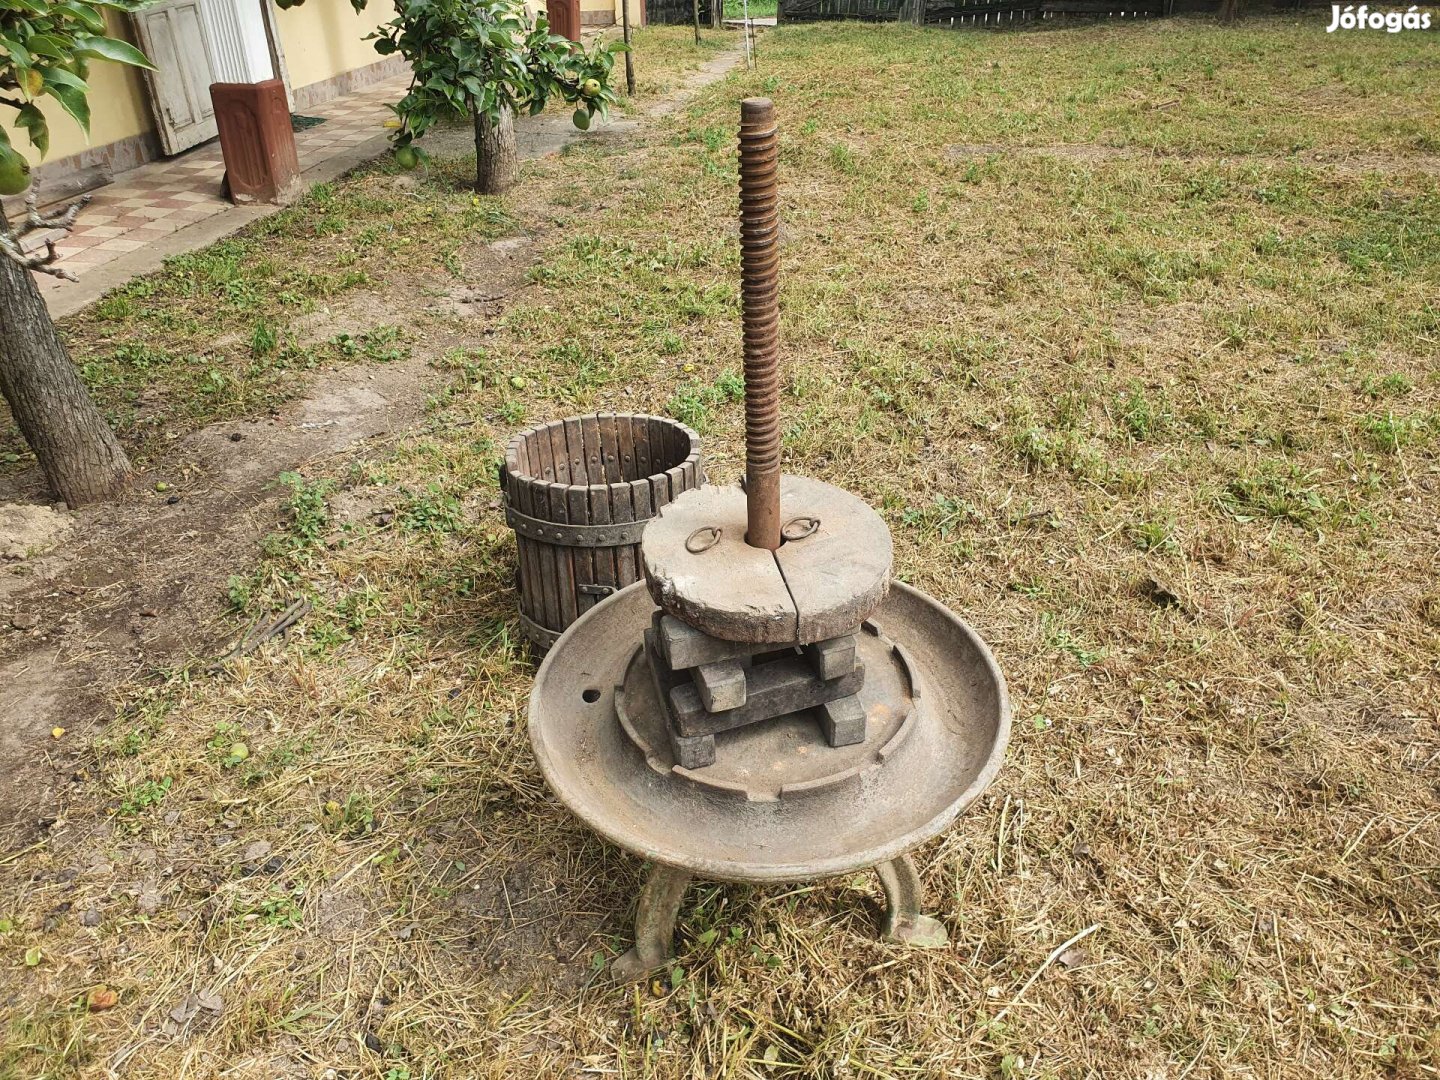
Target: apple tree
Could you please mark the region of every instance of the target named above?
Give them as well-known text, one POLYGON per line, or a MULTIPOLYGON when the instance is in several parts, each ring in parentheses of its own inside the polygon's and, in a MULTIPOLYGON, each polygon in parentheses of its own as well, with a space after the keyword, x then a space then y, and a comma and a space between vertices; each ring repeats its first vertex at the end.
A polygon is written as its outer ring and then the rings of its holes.
MULTIPOLYGON (((53 216, 39 214, 32 194, 24 220, 14 229, 0 213, 0 390, 53 490, 72 507, 113 495, 131 472, 126 455, 90 398, 54 326, 31 273, 40 272, 68 278, 72 275, 57 265, 54 241, 47 242, 42 251, 27 253, 22 239, 32 232, 71 228, 84 200, 53 216)), ((0 124, 0 195, 17 195, 29 187, 29 165, 11 140, 22 132, 41 156, 49 149, 49 124, 39 104, 48 98, 89 134, 88 71, 94 61, 149 67, 149 62, 132 44, 107 35, 103 10, 131 11, 141 6, 132 0, 0 0, 0 113, 10 124, 0 124)))
MULTIPOLYGON (((476 191, 486 194, 499 194, 514 183, 519 172, 513 122, 517 113, 539 114, 555 98, 574 108, 573 123, 585 130, 597 114, 604 118, 616 98, 610 84, 615 54, 629 49, 621 40, 586 49, 550 32, 545 15, 533 17, 518 0, 396 0, 397 16, 372 34, 378 53, 403 55, 413 69, 412 87, 393 108, 402 123, 393 140, 398 161, 413 166, 423 153, 413 143, 442 118, 472 118, 477 158, 476 191)), ((360 8, 366 0, 351 0, 360 8)))

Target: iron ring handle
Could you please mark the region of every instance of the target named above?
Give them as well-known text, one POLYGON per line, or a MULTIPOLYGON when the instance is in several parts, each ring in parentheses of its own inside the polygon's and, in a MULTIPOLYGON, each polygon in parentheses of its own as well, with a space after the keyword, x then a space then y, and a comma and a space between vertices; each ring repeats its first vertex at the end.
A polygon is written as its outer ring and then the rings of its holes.
POLYGON ((689 535, 685 542, 685 549, 692 554, 699 554, 715 546, 722 537, 722 528, 707 526, 696 530, 689 535))
POLYGON ((801 516, 788 521, 781 531, 782 538, 788 541, 795 541, 803 539, 815 533, 820 525, 820 519, 812 516, 801 516))

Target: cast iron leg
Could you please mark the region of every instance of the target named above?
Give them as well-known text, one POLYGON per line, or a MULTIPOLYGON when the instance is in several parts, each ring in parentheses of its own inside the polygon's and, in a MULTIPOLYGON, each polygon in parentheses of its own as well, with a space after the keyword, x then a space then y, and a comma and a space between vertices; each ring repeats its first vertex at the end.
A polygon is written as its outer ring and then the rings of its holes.
POLYGON ((616 981, 628 982, 640 979, 663 966, 673 956, 673 933, 680 905, 691 878, 689 872, 656 863, 639 894, 635 924, 636 946, 612 963, 611 974, 616 981))
POLYGON ((884 941, 920 947, 940 947, 948 944, 948 934, 940 922, 920 912, 923 896, 923 889, 917 870, 909 855, 903 855, 895 859, 875 866, 885 892, 887 901, 887 913, 881 937, 884 941))

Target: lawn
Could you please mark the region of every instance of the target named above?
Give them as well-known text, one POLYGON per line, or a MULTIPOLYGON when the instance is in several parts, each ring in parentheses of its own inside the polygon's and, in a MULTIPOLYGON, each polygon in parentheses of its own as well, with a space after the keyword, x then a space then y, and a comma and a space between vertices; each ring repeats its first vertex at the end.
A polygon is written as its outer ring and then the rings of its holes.
MULTIPOLYGON (((748 14, 752 18, 776 17, 778 8, 778 0, 752 0, 748 5, 748 14)), ((741 0, 725 0, 724 9, 724 16, 728 19, 740 19, 744 17, 747 11, 747 5, 741 0)))
MULTIPOLYGON (((443 162, 416 184, 382 166, 329 188, 257 230, 130 286, 66 327, 81 362, 115 364, 120 347, 214 356, 236 416, 304 385, 264 358, 385 363, 407 349, 449 376, 421 425, 290 478, 286 521, 214 602, 233 632, 303 594, 315 606, 289 638, 212 675, 202 663, 128 685, 73 792, 64 838, 0 856, 0 1076, 473 1077, 1426 1077, 1440 1069, 1440 619, 1436 525, 1440 486, 1440 143, 1433 100, 1440 46, 1427 34, 1326 35, 1320 11, 1226 28, 1184 19, 994 34, 866 25, 786 27, 761 35, 757 70, 739 71, 638 133, 529 164, 513 197, 475 201, 453 189, 465 163, 443 162), (894 532, 898 574, 953 606, 991 642, 1015 700, 1016 734, 995 788, 917 858, 953 949, 913 953, 875 941, 879 885, 868 876, 781 888, 695 887, 682 910, 675 967, 649 986, 616 990, 591 977, 629 943, 628 910, 644 868, 583 830, 545 790, 523 732, 532 669, 516 630, 513 557, 493 478, 500 446, 523 424, 590 409, 668 412, 701 430, 714 480, 737 478, 744 440, 731 376, 739 365, 734 132, 740 97, 774 96, 782 127, 784 425, 787 468, 849 487, 881 510, 894 532), (526 225, 541 248, 527 282, 483 334, 416 301, 475 275, 487 242, 526 225), (307 345, 302 320, 343 292, 357 324, 307 345), (1096 923, 1082 950, 1014 997, 1060 942, 1096 923), (102 984, 119 992, 116 1007, 88 1012, 85 996, 102 984)), ((215 415, 195 363, 159 363, 150 414, 193 425, 215 415)), ((122 412, 140 377, 121 365, 109 403, 122 412)))

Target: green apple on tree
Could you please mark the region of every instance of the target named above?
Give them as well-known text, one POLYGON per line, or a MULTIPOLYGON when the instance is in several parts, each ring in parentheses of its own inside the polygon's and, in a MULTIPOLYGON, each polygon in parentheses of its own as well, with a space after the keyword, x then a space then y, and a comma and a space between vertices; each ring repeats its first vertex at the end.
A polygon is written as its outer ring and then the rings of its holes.
POLYGON ((13 195, 21 193, 30 185, 30 167, 27 161, 9 146, 2 146, 0 150, 0 195, 13 195))

